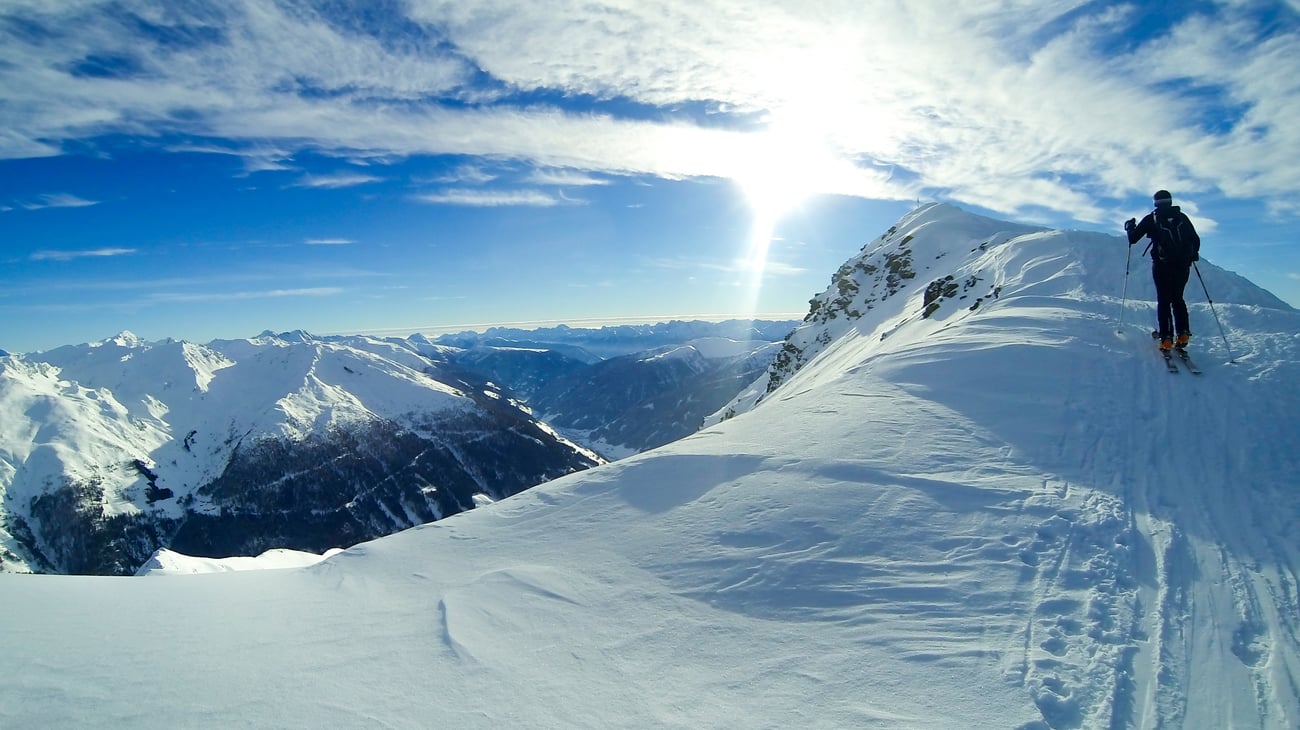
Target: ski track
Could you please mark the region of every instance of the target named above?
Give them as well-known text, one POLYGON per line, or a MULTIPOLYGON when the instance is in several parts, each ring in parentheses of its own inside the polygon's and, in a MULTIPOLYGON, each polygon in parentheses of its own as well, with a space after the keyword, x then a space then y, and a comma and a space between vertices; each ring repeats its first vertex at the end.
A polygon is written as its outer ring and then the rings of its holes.
POLYGON ((1149 554, 1135 556, 1133 564, 1139 579, 1133 628, 1132 702, 1117 691, 1116 714, 1111 728, 1251 727, 1296 727, 1297 719, 1277 692, 1294 697, 1297 655, 1295 549, 1269 536, 1287 532, 1261 528, 1295 513, 1293 496, 1285 492, 1285 475, 1295 473, 1291 455, 1248 447, 1236 453, 1220 445, 1270 443, 1263 432, 1289 420, 1284 411, 1266 414, 1233 406, 1241 401, 1281 410, 1284 406, 1260 404, 1248 394, 1250 366, 1221 365, 1221 356, 1212 349, 1198 356, 1206 375, 1166 374, 1157 360, 1138 372, 1127 409, 1137 430, 1116 445, 1124 496, 1139 543, 1150 547, 1149 554), (1210 688, 1232 686, 1228 698, 1254 697, 1250 706, 1211 706, 1204 698, 1226 696, 1210 688), (1148 433, 1172 434, 1177 443, 1155 442, 1148 433), (1257 482, 1243 483, 1236 476, 1243 473, 1267 475, 1257 482), (1286 636, 1270 636, 1268 626, 1286 627, 1286 636), (1266 556, 1269 561, 1242 562, 1241 556, 1266 556), (1274 644, 1287 646, 1276 666, 1274 644), (1240 438, 1242 433, 1259 433, 1259 438, 1240 438))
POLYGON ((1049 514, 1020 552, 1030 604, 1019 659, 1007 665, 1007 677, 1024 684, 1043 718, 1023 728, 1297 728, 1295 706, 1300 640, 1296 548, 1281 538, 1297 521, 1296 456, 1274 448, 1267 432, 1290 420, 1289 403, 1263 404, 1249 392, 1254 378, 1269 374, 1270 365, 1223 365, 1222 351, 1211 347, 1197 357, 1205 375, 1168 374, 1145 342, 1130 333, 1111 351, 1073 361, 1063 381, 1061 426, 1052 457, 1063 473, 1044 477, 1041 491, 1024 500, 1023 509, 1049 514), (1096 382, 1128 385, 1097 392, 1096 382), (1263 475, 1260 480, 1242 484, 1239 474, 1263 475), (1173 444, 1155 438, 1154 434, 1171 434, 1173 444))

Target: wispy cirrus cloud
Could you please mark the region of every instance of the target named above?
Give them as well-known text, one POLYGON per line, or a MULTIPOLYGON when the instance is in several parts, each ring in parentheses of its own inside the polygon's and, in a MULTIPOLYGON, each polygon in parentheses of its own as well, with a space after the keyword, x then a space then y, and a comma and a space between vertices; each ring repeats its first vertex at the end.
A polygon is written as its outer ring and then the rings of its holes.
POLYGON ((478 165, 460 165, 450 171, 431 180, 415 181, 416 182, 431 182, 441 184, 484 185, 492 182, 498 179, 499 175, 493 172, 489 172, 485 167, 478 165))
MULTIPOLYGON (((70 208, 87 207, 97 205, 99 201, 88 200, 75 195, 65 193, 42 194, 33 199, 16 203, 17 207, 27 210, 37 210, 49 208, 70 208)), ((7 207, 6 210, 12 210, 14 207, 7 207)))
POLYGON ((307 288, 297 288, 224 292, 186 292, 156 293, 149 296, 149 301, 157 303, 180 303, 236 301, 298 297, 321 297, 334 296, 342 293, 346 290, 341 287, 311 287, 307 288))
POLYGON ((336 189, 352 187, 362 185, 382 182, 384 178, 372 175, 357 173, 339 173, 326 175, 305 175, 301 177, 290 186, 294 187, 336 189))
POLYGON ((356 240, 344 238, 312 238, 304 241, 305 245, 320 246, 342 246, 355 244, 356 240))
POLYGON ((584 171, 548 168, 535 170, 528 175, 526 179, 529 183, 539 185, 576 187, 589 186, 601 186, 609 184, 610 180, 597 177, 584 171))
POLYGON ((31 253, 29 259, 35 261, 68 261, 81 258, 102 258, 131 255, 138 253, 137 249, 129 248, 110 248, 104 248, 77 250, 42 250, 31 253))
POLYGON ((282 148, 264 144, 242 145, 229 145, 186 143, 170 144, 166 149, 171 152, 227 155, 240 158, 243 163, 243 175, 247 176, 257 172, 272 171, 282 171, 294 169, 291 164, 292 154, 282 148))
POLYGON ((578 202, 534 190, 499 190, 455 189, 444 191, 414 195, 411 199, 426 204, 464 206, 473 207, 509 207, 514 206, 537 207, 550 207, 578 202))

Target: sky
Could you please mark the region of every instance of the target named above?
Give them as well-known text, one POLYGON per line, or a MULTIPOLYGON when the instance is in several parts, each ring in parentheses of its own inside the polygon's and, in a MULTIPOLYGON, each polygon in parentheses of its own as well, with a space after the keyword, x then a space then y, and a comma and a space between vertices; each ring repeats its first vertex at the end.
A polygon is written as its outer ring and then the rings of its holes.
POLYGON ((1300 1, 1132 3, 975 0, 954 3, 502 0, 253 1, 2 0, 0 21, 0 350, 26 352, 103 339, 127 329, 148 340, 252 337, 263 330, 398 335, 561 323, 578 325, 738 316, 799 319, 839 265, 920 202, 937 200, 1046 227, 1118 232, 1123 220, 1146 213, 1155 189, 1169 189, 1199 227, 1204 256, 1300 306, 1300 126, 1300 1))

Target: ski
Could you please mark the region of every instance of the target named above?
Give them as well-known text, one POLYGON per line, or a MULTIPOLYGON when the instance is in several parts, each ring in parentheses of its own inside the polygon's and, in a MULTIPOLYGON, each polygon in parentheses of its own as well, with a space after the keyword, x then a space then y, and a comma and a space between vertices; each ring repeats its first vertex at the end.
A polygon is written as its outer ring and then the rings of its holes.
POLYGON ((1163 358, 1168 371, 1173 374, 1177 374, 1179 370, 1174 361, 1173 357, 1169 351, 1161 350, 1159 351, 1163 358))
POLYGON ((1201 369, 1192 361, 1188 353, 1184 350, 1175 348, 1175 350, 1178 354, 1179 357, 1190 372, 1196 375, 1201 375, 1202 373, 1201 369))

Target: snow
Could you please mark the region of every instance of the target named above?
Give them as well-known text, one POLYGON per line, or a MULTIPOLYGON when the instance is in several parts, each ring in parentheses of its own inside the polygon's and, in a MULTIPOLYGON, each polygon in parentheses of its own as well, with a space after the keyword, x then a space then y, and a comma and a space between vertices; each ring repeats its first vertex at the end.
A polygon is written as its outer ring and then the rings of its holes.
POLYGON ((1166 374, 1149 341, 1150 284, 1135 261, 1123 328, 1118 326, 1125 251, 1119 236, 1031 230, 935 205, 903 219, 888 246, 910 233, 917 279, 858 319, 839 317, 795 333, 817 351, 772 394, 737 402, 739 414, 674 444, 560 479, 473 511, 357 546, 307 567, 144 578, 0 575, 6 629, 0 637, 0 726, 518 727, 1273 728, 1300 727, 1300 430, 1300 314, 1205 260, 1200 263, 1237 362, 1232 365, 1205 303, 1193 305, 1194 348, 1206 375, 1166 374), (952 271, 1002 288, 973 311, 965 301, 919 318, 926 282, 952 271))
POLYGON ((205 558, 188 556, 165 548, 159 550, 136 572, 136 576, 187 575, 206 573, 255 570, 270 570, 311 566, 343 550, 336 548, 321 554, 285 549, 270 549, 255 557, 205 558))

